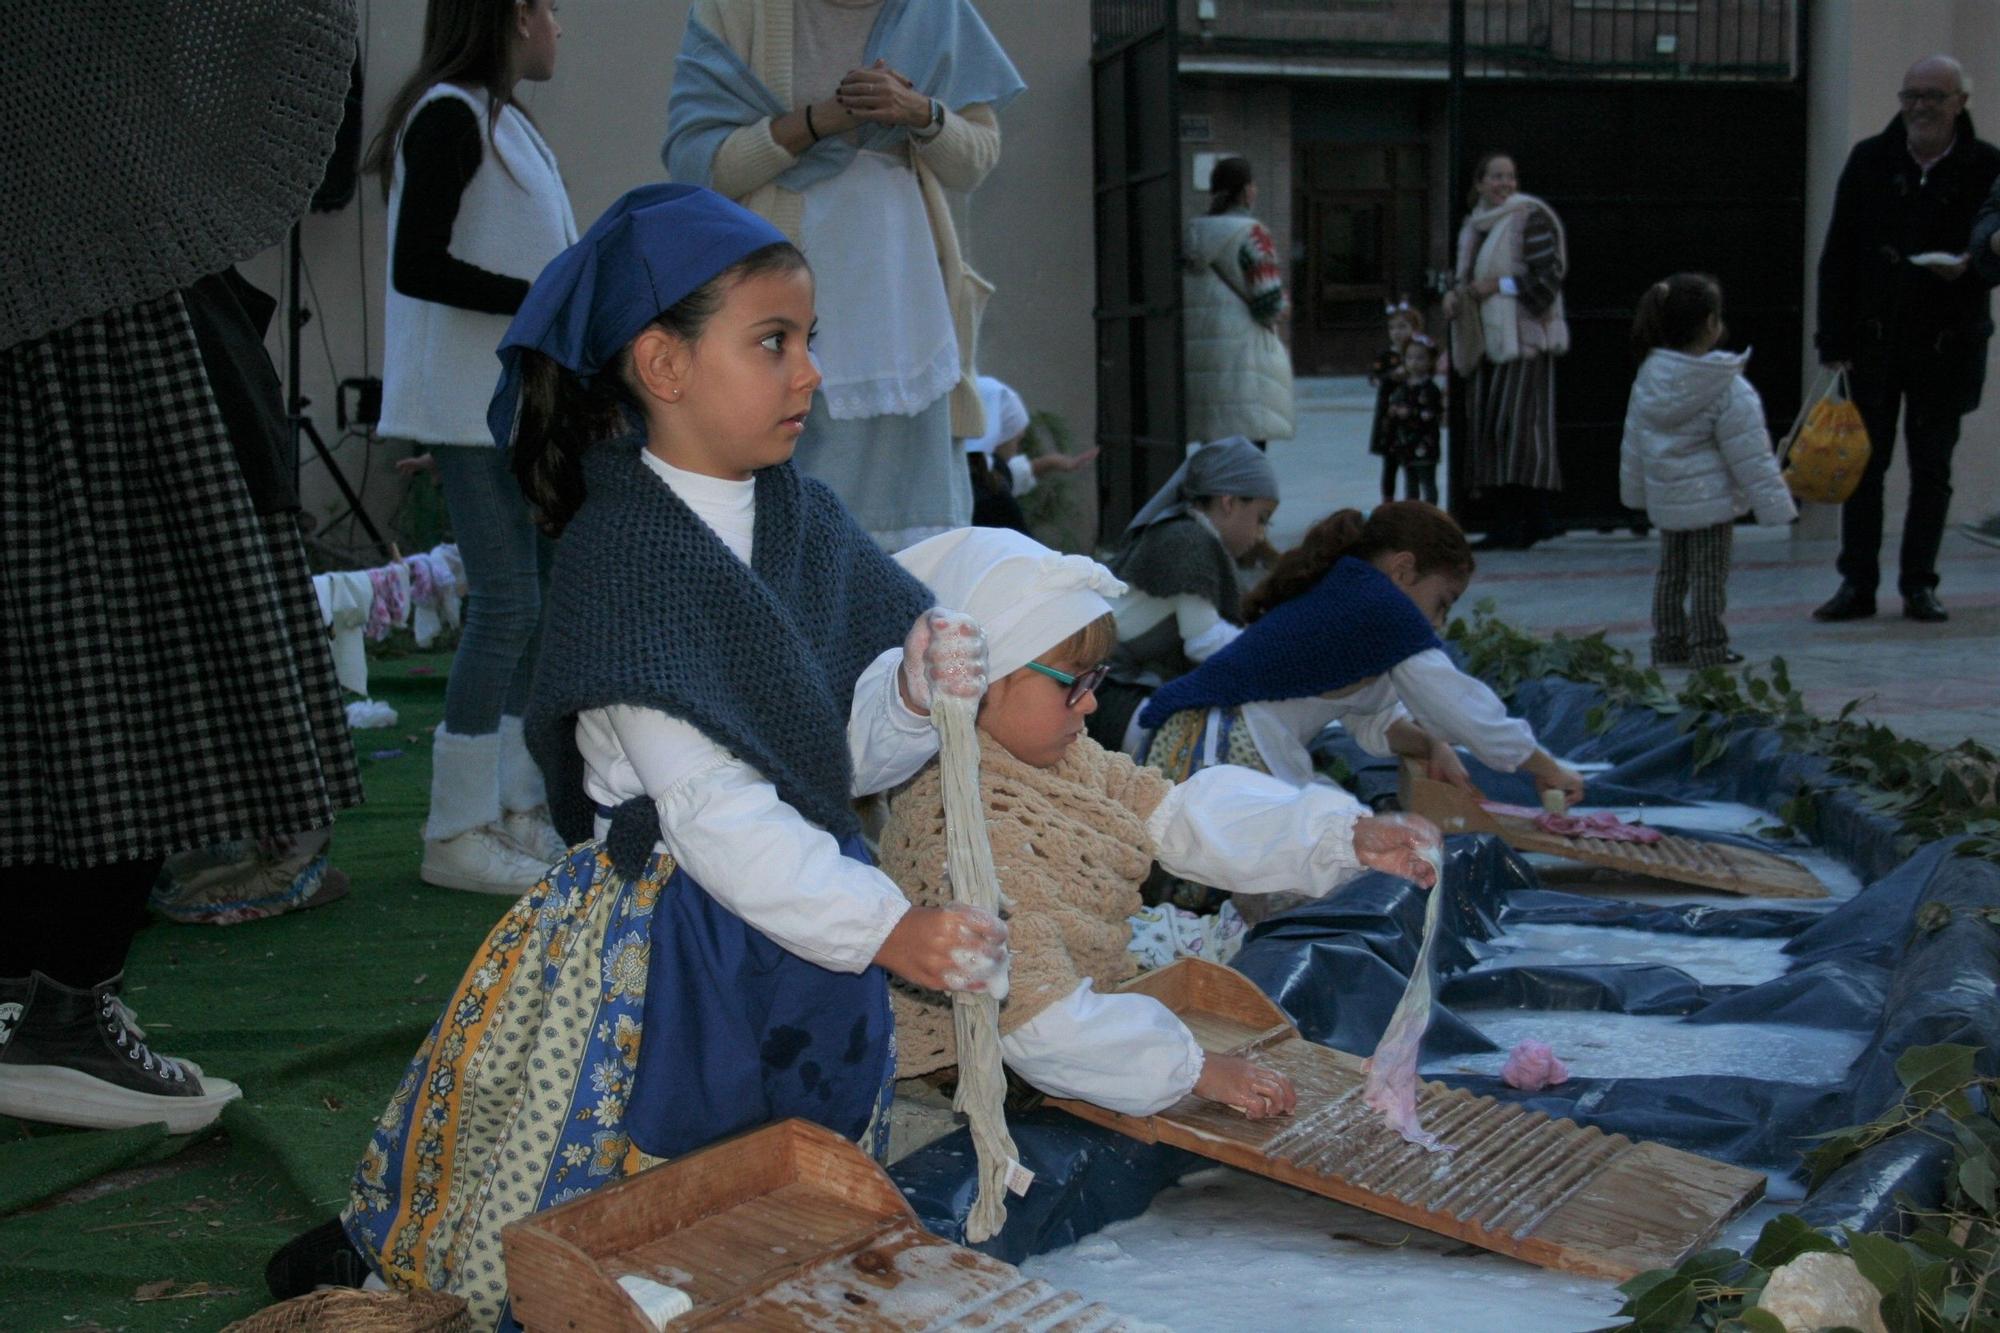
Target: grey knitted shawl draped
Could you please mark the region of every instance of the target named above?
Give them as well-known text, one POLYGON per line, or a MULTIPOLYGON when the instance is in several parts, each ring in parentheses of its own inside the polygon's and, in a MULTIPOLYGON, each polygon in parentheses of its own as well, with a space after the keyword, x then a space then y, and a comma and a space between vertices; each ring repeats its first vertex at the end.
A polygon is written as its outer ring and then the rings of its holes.
POLYGON ((1241 596, 1234 564, 1219 538, 1192 514, 1184 514, 1154 523, 1132 534, 1108 566, 1118 578, 1140 591, 1162 599, 1194 594, 1210 602, 1227 621, 1239 621, 1241 596))
MULTIPOLYGON (((756 473, 752 562, 747 567, 640 457, 637 443, 598 444, 585 455, 586 499, 557 544, 533 695, 525 722, 529 746, 544 775, 556 828, 572 843, 590 837, 594 808, 585 790, 574 722, 581 711, 618 704, 655 708, 690 724, 761 774, 804 817, 841 838, 860 831, 850 805, 851 769, 847 731, 855 680, 874 658, 899 642, 930 601, 927 591, 869 539, 829 488, 783 464, 756 473)), ((659 834, 656 808, 637 796, 613 814, 609 849, 622 870, 641 866, 659 834)))
POLYGON ((324 177, 343 110, 357 30, 353 0, 62 0, 26 7, 8 27, 9 52, 0 89, 0 328, 1 349, 105 312, 159 297, 259 253, 281 240, 324 177))

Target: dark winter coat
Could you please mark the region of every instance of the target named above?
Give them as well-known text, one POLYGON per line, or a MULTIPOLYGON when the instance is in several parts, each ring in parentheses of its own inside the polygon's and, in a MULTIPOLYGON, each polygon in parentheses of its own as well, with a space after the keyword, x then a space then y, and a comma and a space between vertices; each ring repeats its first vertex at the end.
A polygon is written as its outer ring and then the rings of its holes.
POLYGON ((1897 364, 1934 373, 1937 391, 1960 397, 1962 412, 1976 407, 1984 379, 1987 341, 1993 331, 1988 293, 1995 280, 1983 265, 1949 281, 1907 259, 1930 251, 1967 252, 1974 219, 2000 174, 2000 149, 1975 137, 1970 116, 1960 113, 1954 147, 1925 175, 1911 156, 1900 116, 1883 133, 1856 144, 1838 181, 1832 218, 1818 269, 1818 329, 1815 340, 1822 362, 1852 361, 1863 378, 1897 364))

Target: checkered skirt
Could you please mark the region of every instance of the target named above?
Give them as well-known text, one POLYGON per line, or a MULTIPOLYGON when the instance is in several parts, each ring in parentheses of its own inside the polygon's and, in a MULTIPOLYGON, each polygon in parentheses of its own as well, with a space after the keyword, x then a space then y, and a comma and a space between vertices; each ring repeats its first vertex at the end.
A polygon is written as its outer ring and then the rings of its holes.
POLYGON ((0 351, 0 865, 49 864, 77 867, 156 857, 220 841, 304 831, 329 826, 334 811, 361 801, 359 777, 294 514, 256 514, 216 408, 182 299, 173 293, 0 351))

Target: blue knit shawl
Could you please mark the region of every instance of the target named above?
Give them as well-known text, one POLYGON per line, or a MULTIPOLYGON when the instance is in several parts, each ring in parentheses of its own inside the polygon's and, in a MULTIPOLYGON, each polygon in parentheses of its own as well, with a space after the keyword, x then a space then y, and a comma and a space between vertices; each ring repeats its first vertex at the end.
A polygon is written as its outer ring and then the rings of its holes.
POLYGON ((1139 717, 1143 727, 1156 728, 1176 712, 1192 708, 1231 707, 1251 702, 1305 698, 1341 689, 1384 673, 1411 656, 1442 645, 1432 626, 1410 598, 1387 576, 1368 562, 1345 556, 1311 590, 1272 609, 1194 671, 1163 686, 1150 697, 1139 717))
MULTIPOLYGON (((997 113, 1025 87, 1015 67, 968 0, 886 0, 868 38, 860 64, 870 66, 879 57, 951 111, 985 102, 997 113)), ((662 158, 672 181, 710 186, 714 160, 723 141, 737 128, 793 110, 783 103, 723 39, 690 15, 676 63, 662 158)), ((846 135, 830 135, 807 148, 775 181, 780 186, 799 192, 844 170, 860 150, 886 151, 907 139, 905 128, 863 123, 850 143, 846 135)))
MULTIPOLYGON (((829 488, 782 463, 756 473, 752 562, 747 567, 640 457, 636 442, 598 444, 585 454, 586 499, 557 544, 533 695, 525 722, 529 746, 544 775, 556 828, 571 843, 590 837, 594 810, 583 786, 583 763, 575 741, 575 717, 584 710, 620 704, 654 708, 686 722, 757 771, 804 817, 842 839, 860 830, 850 805, 851 769, 847 733, 854 683, 873 658, 898 643, 930 601, 927 591, 870 540, 829 488)), ((608 847, 622 872, 638 873, 660 833, 652 801, 635 796, 614 813, 608 847)))

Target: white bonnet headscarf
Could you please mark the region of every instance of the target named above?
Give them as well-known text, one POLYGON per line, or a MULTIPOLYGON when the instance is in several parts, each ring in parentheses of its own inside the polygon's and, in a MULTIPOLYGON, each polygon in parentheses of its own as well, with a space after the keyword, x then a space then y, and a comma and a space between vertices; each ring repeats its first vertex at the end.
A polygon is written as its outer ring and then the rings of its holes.
POLYGON ((930 589, 940 606, 968 614, 980 623, 988 642, 988 678, 998 681, 1113 609, 1107 599, 1122 595, 1127 588, 1102 565, 1086 556, 1060 554, 1012 529, 972 527, 943 533, 898 552, 893 558, 930 589))

